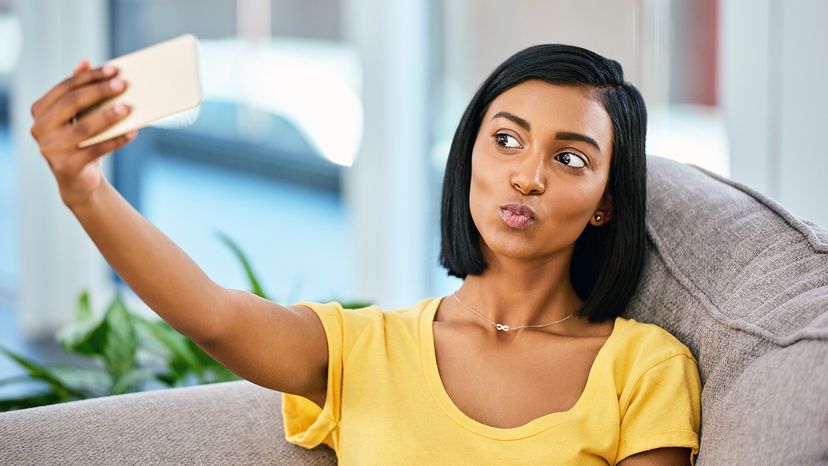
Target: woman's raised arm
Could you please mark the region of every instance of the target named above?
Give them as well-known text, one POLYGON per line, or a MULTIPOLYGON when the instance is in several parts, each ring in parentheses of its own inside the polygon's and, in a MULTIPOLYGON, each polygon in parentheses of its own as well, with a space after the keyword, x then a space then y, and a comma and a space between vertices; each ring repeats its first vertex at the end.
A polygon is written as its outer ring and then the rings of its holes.
POLYGON ((178 331, 200 345, 218 361, 237 374, 262 386, 317 399, 326 390, 327 344, 322 324, 310 309, 304 307, 286 308, 246 292, 226 289, 212 281, 186 253, 131 206, 100 173, 100 158, 134 139, 137 133, 113 138, 82 149, 77 148, 78 143, 114 124, 129 113, 129 107, 122 113, 116 113, 113 108, 98 108, 75 121, 70 121, 80 112, 125 90, 127 82, 117 86, 117 69, 108 74, 103 68, 91 69, 84 63, 76 68, 74 75, 59 83, 33 104, 31 110, 34 120, 31 132, 57 181, 62 201, 72 212, 107 261, 139 297, 156 313, 178 331))

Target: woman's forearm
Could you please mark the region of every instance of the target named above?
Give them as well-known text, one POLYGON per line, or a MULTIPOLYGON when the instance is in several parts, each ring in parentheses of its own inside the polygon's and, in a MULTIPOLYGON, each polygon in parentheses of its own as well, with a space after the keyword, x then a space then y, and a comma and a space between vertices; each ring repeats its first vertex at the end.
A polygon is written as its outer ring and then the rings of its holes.
POLYGON ((130 205, 111 184, 104 180, 101 185, 87 201, 80 205, 67 205, 110 265, 141 299, 156 313, 179 332, 196 341, 202 341, 210 338, 222 329, 228 292, 209 278, 185 252, 130 205))

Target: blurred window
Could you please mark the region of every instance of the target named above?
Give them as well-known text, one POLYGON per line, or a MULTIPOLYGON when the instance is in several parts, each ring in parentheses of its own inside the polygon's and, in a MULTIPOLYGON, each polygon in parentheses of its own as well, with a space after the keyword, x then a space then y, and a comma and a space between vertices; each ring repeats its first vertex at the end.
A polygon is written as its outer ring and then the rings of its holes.
POLYGON ((215 0, 113 0, 111 4, 113 56, 118 56, 188 32, 199 38, 200 71, 205 99, 197 109, 167 118, 141 131, 138 139, 121 150, 113 160, 115 185, 128 200, 191 255, 210 277, 227 287, 246 289, 247 285, 233 256, 217 239, 214 232, 223 231, 240 243, 276 300, 346 298, 350 285, 348 227, 340 190, 341 169, 351 165, 359 148, 362 131, 361 77, 359 61, 350 47, 341 40, 341 9, 339 1, 215 0))
POLYGON ((10 86, 11 76, 22 46, 22 36, 19 22, 7 3, 0 2, 0 64, 0 301, 10 302, 14 301, 19 279, 18 234, 17 207, 18 201, 17 166, 13 151, 13 144, 11 139, 9 106, 10 86))

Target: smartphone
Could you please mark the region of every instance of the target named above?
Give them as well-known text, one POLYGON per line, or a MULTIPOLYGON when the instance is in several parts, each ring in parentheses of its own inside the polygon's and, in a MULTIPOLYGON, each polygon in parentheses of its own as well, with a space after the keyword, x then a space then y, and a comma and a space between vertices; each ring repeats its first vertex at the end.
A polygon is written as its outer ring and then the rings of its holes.
POLYGON ((119 68, 118 76, 127 82, 127 90, 116 96, 98 103, 77 115, 79 117, 100 107, 111 107, 122 102, 131 106, 131 113, 127 116, 102 132, 81 142, 77 147, 82 148, 147 126, 163 118, 198 107, 203 99, 203 94, 199 72, 198 41, 193 34, 185 34, 118 57, 103 63, 119 68))

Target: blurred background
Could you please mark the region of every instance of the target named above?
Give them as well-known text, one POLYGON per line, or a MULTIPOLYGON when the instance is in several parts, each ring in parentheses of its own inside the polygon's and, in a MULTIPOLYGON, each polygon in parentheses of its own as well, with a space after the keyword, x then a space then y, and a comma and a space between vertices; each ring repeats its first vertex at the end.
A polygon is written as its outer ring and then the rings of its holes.
MULTIPOLYGON (((747 184, 781 203, 796 215, 828 226, 826 156, 828 107, 822 78, 828 73, 828 2, 817 0, 394 0, 0 0, 0 344, 43 362, 71 361, 54 342, 55 330, 73 320, 80 292, 87 289, 98 313, 119 289, 135 308, 152 315, 113 272, 59 198, 54 180, 30 133, 32 103, 69 74, 82 58, 98 67, 103 61, 190 32, 198 37, 205 99, 187 126, 174 118, 141 131, 136 141, 104 160, 104 172, 126 199, 188 253, 214 281, 229 288, 248 289, 244 273, 231 251, 216 238, 217 230, 227 234, 244 250, 272 299, 286 305, 301 300, 363 300, 391 308, 411 305, 426 297, 450 293, 461 284, 437 265, 440 192, 448 147, 462 111, 479 84, 495 66, 520 49, 537 43, 560 42, 583 46, 622 62, 627 79, 642 91, 650 112, 647 153, 692 163, 747 184)), ((21 369, 0 357, 0 379, 21 369)))

